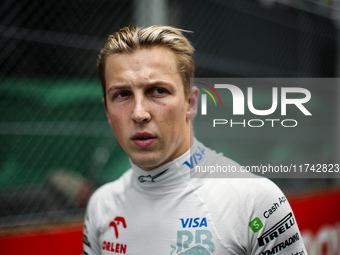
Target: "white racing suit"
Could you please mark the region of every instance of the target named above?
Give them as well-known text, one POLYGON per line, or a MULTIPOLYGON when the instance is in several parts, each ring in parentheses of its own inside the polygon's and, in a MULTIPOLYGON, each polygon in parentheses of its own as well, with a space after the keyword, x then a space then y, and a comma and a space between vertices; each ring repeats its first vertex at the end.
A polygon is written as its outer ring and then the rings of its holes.
MULTIPOLYGON (((307 255, 292 209, 281 190, 270 180, 247 173, 247 178, 192 178, 198 166, 208 166, 219 165, 239 167, 237 163, 213 151, 194 139, 194 143, 189 151, 177 159, 151 171, 145 171, 134 165, 120 179, 102 186, 92 196, 89 202, 85 217, 84 238, 84 247, 83 254, 93 255, 106 254, 173 255, 177 254, 186 255, 239 255, 243 254, 256 255, 284 254, 291 255, 307 255)), ((199 173, 195 177, 209 177, 209 173, 199 173)))

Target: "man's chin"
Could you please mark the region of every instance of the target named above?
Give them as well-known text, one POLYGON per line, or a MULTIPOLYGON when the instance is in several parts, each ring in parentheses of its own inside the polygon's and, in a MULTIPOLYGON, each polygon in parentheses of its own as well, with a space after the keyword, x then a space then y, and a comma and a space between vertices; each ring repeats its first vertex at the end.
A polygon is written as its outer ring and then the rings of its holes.
POLYGON ((133 164, 134 164, 146 171, 152 170, 166 163, 158 158, 154 157, 149 157, 145 155, 146 156, 140 157, 133 157, 135 158, 130 157, 131 160, 133 164))

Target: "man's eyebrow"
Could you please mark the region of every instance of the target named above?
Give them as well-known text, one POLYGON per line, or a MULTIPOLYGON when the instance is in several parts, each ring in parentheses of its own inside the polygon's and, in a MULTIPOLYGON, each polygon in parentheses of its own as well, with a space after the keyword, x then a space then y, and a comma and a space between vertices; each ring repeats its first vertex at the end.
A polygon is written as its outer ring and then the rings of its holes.
POLYGON ((147 87, 160 86, 164 85, 167 86, 174 86, 173 83, 167 82, 168 81, 157 80, 159 81, 154 81, 152 82, 139 85, 139 87, 147 87))
MULTIPOLYGON (((170 86, 174 86, 174 84, 169 82, 160 80, 156 80, 148 83, 141 83, 135 86, 139 87, 137 88, 146 87, 159 86, 163 85, 170 86)), ((111 90, 122 90, 131 89, 131 86, 129 85, 113 85, 109 88, 108 89, 108 93, 111 90)), ((134 87, 133 85, 132 87, 134 87)))
POLYGON ((107 92, 110 92, 112 90, 123 90, 128 89, 131 87, 127 85, 112 85, 112 86, 108 88, 107 92))

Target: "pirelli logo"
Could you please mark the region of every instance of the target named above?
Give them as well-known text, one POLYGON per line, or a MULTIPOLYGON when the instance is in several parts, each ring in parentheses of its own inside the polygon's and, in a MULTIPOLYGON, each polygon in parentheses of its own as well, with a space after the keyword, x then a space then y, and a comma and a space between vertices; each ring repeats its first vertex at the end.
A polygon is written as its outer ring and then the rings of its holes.
POLYGON ((281 220, 271 228, 262 235, 262 236, 258 238, 258 242, 260 247, 263 246, 268 243, 277 238, 282 234, 285 232, 295 224, 295 220, 293 216, 292 212, 291 212, 288 214, 281 220))

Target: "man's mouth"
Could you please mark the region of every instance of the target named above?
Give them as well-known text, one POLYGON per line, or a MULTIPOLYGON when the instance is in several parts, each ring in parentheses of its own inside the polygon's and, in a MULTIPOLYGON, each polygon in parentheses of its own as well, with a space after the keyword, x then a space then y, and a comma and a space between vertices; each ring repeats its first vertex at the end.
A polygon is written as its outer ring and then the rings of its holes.
POLYGON ((153 138, 155 137, 142 136, 144 137, 138 137, 134 139, 144 140, 153 138))
POLYGON ((146 132, 139 132, 132 136, 132 140, 136 146, 137 145, 139 147, 147 147, 151 145, 155 141, 157 137, 156 136, 146 132))
POLYGON ((156 138, 157 137, 149 133, 145 132, 141 132, 139 133, 135 133, 137 134, 133 135, 132 140, 143 140, 156 138))

